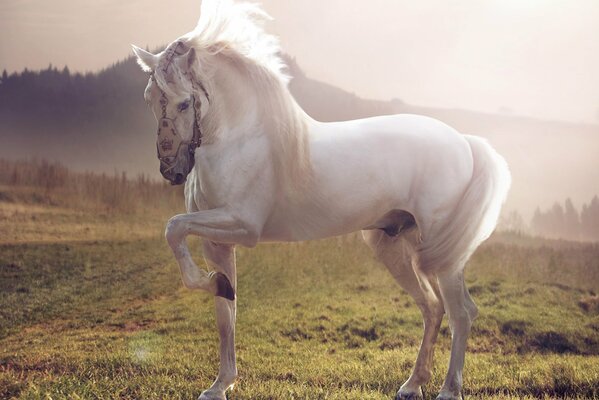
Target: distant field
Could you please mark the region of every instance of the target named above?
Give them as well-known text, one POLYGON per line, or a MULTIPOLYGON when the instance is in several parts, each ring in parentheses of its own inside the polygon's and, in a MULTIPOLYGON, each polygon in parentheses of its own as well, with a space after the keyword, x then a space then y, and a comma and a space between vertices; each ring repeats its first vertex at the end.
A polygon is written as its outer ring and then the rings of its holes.
MULTIPOLYGON (((105 399, 192 399, 209 386, 216 374, 218 356, 212 297, 183 289, 175 262, 162 237, 165 216, 159 213, 141 218, 139 214, 97 214, 41 204, 25 207, 13 200, 0 202, 0 399, 105 399)), ((367 247, 353 236, 300 244, 261 245, 254 249, 238 249, 239 287, 237 343, 240 378, 229 399, 390 399, 408 376, 418 350, 422 322, 415 304, 371 257, 367 247)), ((599 288, 599 249, 598 245, 543 241, 511 235, 497 235, 476 253, 467 270, 467 280, 481 313, 473 328, 465 369, 466 398, 495 399, 522 398, 599 398, 599 297, 591 290, 599 288)), ((426 398, 434 398, 444 376, 449 352, 449 332, 445 321, 435 357, 434 380, 425 388, 426 398)))

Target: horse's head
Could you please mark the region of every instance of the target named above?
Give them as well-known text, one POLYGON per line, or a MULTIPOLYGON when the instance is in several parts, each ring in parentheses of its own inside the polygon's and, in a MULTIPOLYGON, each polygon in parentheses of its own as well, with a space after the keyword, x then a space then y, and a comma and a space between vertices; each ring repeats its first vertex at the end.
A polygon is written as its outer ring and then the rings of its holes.
POLYGON ((175 186, 184 183, 195 162, 195 149, 201 145, 202 135, 200 125, 201 111, 206 109, 209 100, 208 95, 202 84, 194 75, 194 65, 197 61, 195 50, 181 41, 176 41, 170 45, 162 53, 155 55, 135 46, 133 50, 142 69, 151 75, 144 94, 145 100, 150 107, 158 123, 156 147, 160 164, 160 173, 175 186))

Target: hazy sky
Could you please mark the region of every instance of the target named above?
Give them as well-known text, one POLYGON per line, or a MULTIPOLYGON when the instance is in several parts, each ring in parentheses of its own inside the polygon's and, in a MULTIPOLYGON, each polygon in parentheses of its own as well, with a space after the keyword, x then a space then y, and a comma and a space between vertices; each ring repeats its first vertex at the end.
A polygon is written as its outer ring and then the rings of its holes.
MULTIPOLYGON (((455 107, 492 112, 502 111, 550 119, 591 122, 599 122, 599 0, 300 0, 263 0, 264 7, 275 19, 268 28, 281 37, 284 51, 295 56, 309 76, 341 87, 364 97, 383 99, 399 98, 409 103, 427 106, 455 107)), ((26 67, 35 69, 45 67, 50 63, 80 71, 97 70, 129 55, 131 44, 154 47, 171 41, 193 28, 199 15, 199 0, 51 0, 0 0, 0 67, 12 71, 26 67)))

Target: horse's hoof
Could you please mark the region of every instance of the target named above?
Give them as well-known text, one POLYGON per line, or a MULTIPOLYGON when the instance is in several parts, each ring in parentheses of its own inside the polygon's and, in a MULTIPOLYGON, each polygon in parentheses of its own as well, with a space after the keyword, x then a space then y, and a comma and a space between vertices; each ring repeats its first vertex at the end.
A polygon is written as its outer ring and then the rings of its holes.
POLYGON ((440 393, 436 398, 436 400, 458 400, 463 399, 463 395, 455 395, 451 393, 440 393))
POLYGON ((404 393, 400 392, 396 395, 395 400, 422 400, 423 398, 422 394, 415 392, 410 392, 404 393))
POLYGON ((235 292, 227 276, 219 272, 217 272, 214 277, 216 285, 216 291, 215 296, 222 297, 232 301, 235 300, 235 292))
POLYGON ((416 387, 416 389, 410 388, 409 387, 406 382, 400 389, 397 394, 395 398, 395 400, 422 400, 423 398, 423 393, 421 388, 420 387, 416 387))
POLYGON ((202 392, 198 399, 199 400, 227 400, 227 399, 224 393, 219 393, 208 390, 207 390, 203 392, 202 392))

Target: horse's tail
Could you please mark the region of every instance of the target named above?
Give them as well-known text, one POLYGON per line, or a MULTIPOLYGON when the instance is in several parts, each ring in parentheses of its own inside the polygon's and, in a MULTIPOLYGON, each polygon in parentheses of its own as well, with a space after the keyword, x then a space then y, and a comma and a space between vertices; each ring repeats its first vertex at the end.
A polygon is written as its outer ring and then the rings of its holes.
POLYGON ((496 226, 502 206, 505 201, 511 182, 511 177, 508 166, 504 158, 497 153, 485 139, 476 136, 464 135, 470 146, 473 157, 473 174, 471 180, 455 210, 442 229, 436 230, 437 234, 423 240, 419 249, 420 267, 423 271, 437 272, 449 268, 461 268, 480 244, 490 236, 496 226))

